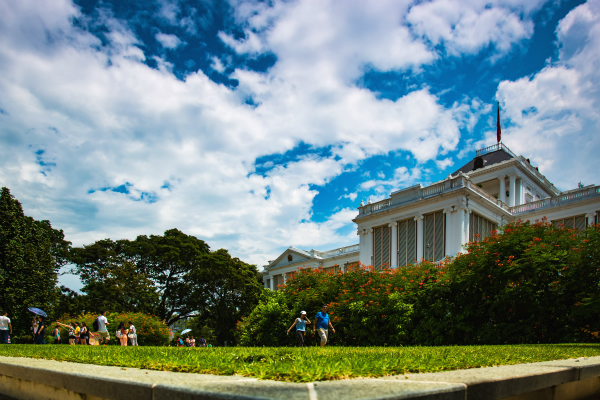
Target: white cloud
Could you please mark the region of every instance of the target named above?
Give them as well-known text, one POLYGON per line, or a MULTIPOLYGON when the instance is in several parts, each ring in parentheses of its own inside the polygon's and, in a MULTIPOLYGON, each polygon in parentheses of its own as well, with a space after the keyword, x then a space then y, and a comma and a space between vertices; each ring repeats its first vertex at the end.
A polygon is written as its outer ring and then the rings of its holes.
POLYGON ((338 200, 340 200, 344 198, 348 198, 352 201, 355 201, 358 195, 358 193, 356 192, 351 193, 345 194, 339 197, 338 200))
POLYGON ((454 161, 452 159, 448 158, 440 160, 435 160, 435 162, 439 170, 443 170, 453 165, 454 163, 454 161))
MULTIPOLYGON (((596 83, 600 81, 600 73, 596 66, 600 63, 600 1, 592 0, 573 9, 560 23, 556 31, 560 50, 558 62, 548 66, 532 77, 500 83, 497 95, 503 105, 503 113, 514 124, 503 130, 503 140, 512 150, 529 158, 563 190, 575 188, 578 181, 598 184, 596 171, 600 170, 600 160, 597 155, 600 148, 600 136, 596 133, 600 119, 600 92, 596 83)), ((489 142, 495 133, 489 132, 489 142)))
POLYGON ((164 48, 172 50, 182 45, 185 45, 185 42, 182 42, 176 35, 172 34, 167 34, 159 32, 155 36, 156 40, 161 43, 161 44, 164 48))
POLYGON ((418 167, 414 168, 409 171, 406 167, 402 166, 395 169, 393 177, 388 180, 378 179, 380 180, 370 180, 363 182, 359 185, 360 190, 365 191, 373 191, 379 195, 382 199, 387 194, 396 190, 404 188, 420 182, 422 178, 422 170, 418 167))
POLYGON ((513 46, 532 36, 534 27, 531 17, 532 13, 537 10, 544 4, 546 0, 530 0, 526 1, 506 0, 433 0, 416 3, 410 10, 406 18, 415 33, 427 39, 434 45, 443 43, 447 52, 452 55, 459 56, 465 53, 470 54, 475 54, 489 45, 493 45, 495 50, 491 58, 492 62, 510 51, 513 46))
POLYGON ((212 57, 211 58, 211 68, 216 71, 220 73, 223 73, 225 70, 225 66, 218 56, 214 56, 212 57))
MULTIPOLYGON (((411 9, 409 1, 315 1, 242 3, 236 7, 236 17, 247 35, 242 41, 224 32, 219 37, 237 52, 255 55, 272 52, 278 61, 264 74, 238 68, 230 76, 240 82, 235 90, 212 81, 200 70, 178 81, 169 63, 157 57, 158 69, 148 67, 138 39, 124 23, 105 13, 102 23, 110 29, 107 45, 71 23, 80 11, 68 0, 54 0, 51 5, 33 0, 0 3, 0 126, 0 184, 8 187, 23 202, 27 213, 50 221, 67 232, 67 238, 79 245, 103 238, 133 238, 139 234, 157 234, 174 227, 206 239, 213 248, 225 247, 241 258, 262 265, 282 246, 336 246, 358 242, 355 235, 346 233, 357 210, 342 209, 321 223, 311 222, 313 201, 318 192, 312 185, 324 185, 369 157, 399 150, 409 151, 420 164, 457 147, 460 128, 474 125, 469 113, 482 109, 470 100, 446 109, 428 89, 416 90, 394 101, 381 98, 354 83, 366 70, 397 71, 416 70, 439 55, 401 23, 411 9), (284 166, 265 163, 266 175, 255 174, 256 158, 286 152, 302 142, 332 149, 329 157, 305 156, 284 166), (251 96, 256 107, 244 103, 251 96)), ((410 171, 397 167, 392 178, 368 180, 359 189, 373 189, 381 199, 391 190, 415 183, 421 178, 420 166, 410 171)), ((176 2, 163 1, 160 14, 174 25, 180 12, 176 2)), ((156 37, 166 49, 182 46, 180 38, 160 33, 156 37)), ((346 195, 354 202, 358 194, 346 195)), ((222 67, 213 60, 215 71, 222 67)))

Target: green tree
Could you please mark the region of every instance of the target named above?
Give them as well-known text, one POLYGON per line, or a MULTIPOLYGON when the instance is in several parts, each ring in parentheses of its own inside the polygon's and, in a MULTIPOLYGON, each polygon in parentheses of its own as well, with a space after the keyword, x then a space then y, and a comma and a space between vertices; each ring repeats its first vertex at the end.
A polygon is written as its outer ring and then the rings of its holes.
POLYGON ((226 341, 230 343, 236 343, 236 325, 243 317, 248 315, 258 303, 259 298, 263 290, 262 278, 256 267, 231 256, 227 250, 220 249, 204 255, 201 259, 199 267, 192 272, 189 277, 191 281, 193 290, 192 295, 197 302, 197 310, 193 325, 199 327, 206 325, 212 327, 213 333, 219 343, 226 341))
POLYGON ((0 299, 0 308, 7 311, 12 319, 16 335, 28 334, 32 315, 27 311, 27 307, 39 307, 49 314, 53 314, 59 292, 56 288, 58 271, 66 263, 69 250, 70 242, 64 241, 64 233, 60 230, 53 229, 49 221, 38 221, 24 215, 20 202, 12 196, 8 188, 3 187, 0 196, 0 285, 2 292, 0 299))
POLYGON ((86 295, 72 298, 81 303, 85 310, 92 311, 109 310, 113 312, 124 312, 155 313, 159 296, 151 279, 134 264, 135 256, 131 254, 131 242, 127 240, 112 241, 109 238, 95 242, 94 244, 73 249, 71 259, 77 266, 77 272, 83 284, 82 292, 86 295))
POLYGON ((204 241, 175 229, 165 231, 164 235, 138 236, 135 241, 129 243, 128 254, 137 266, 138 272, 146 274, 155 286, 159 297, 156 307, 156 315, 162 318, 169 325, 179 320, 189 318, 197 313, 199 301, 193 294, 195 283, 193 277, 200 268, 203 257, 210 252, 209 247, 204 241))

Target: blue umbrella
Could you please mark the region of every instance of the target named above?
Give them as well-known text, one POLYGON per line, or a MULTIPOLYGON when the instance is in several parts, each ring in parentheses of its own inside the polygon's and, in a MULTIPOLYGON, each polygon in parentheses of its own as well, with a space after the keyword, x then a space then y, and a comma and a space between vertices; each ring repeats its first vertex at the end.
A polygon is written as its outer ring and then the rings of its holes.
POLYGON ((29 307, 28 310, 36 315, 38 315, 45 318, 47 317, 47 314, 42 310, 38 308, 33 307, 29 307))
POLYGON ((182 335, 186 334, 187 333, 192 331, 192 329, 186 329, 182 331, 181 334, 182 335))

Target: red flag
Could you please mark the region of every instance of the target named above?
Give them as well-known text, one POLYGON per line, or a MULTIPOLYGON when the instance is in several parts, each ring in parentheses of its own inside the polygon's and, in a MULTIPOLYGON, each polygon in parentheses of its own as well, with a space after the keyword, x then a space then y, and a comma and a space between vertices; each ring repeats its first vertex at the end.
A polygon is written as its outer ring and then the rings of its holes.
POLYGON ((500 110, 499 103, 498 101, 497 120, 497 142, 500 143, 501 139, 501 134, 500 115, 500 110))

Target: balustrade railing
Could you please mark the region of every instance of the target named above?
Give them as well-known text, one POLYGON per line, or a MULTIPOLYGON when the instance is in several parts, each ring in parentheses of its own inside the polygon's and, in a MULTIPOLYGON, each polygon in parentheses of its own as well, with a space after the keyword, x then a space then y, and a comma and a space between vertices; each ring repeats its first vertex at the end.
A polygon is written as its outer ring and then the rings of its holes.
POLYGON ((547 207, 557 206, 566 203, 600 195, 600 186, 596 186, 591 188, 584 188, 566 193, 552 198, 539 200, 533 202, 511 207, 510 208, 510 212, 514 215, 536 210, 547 207))
POLYGON ((390 207, 392 203, 391 204, 391 200, 387 199, 389 200, 385 200, 372 204, 371 207, 371 211, 373 212, 378 211, 382 209, 390 207))
POLYGON ((422 197, 426 197, 440 193, 444 191, 446 187, 446 184, 447 183, 443 182, 438 184, 427 187, 422 189, 422 197))
POLYGON ((505 203, 495 197, 491 195, 483 189, 478 187, 477 185, 472 184, 468 187, 471 189, 498 206, 502 208, 507 211, 511 210, 510 209, 505 203))
POLYGON ((328 258, 333 257, 344 254, 347 254, 359 251, 361 245, 357 244, 355 245, 349 246, 333 250, 326 251, 324 252, 320 252, 320 256, 323 258, 328 258))
MULTIPOLYGON (((470 185, 468 178, 464 176, 459 176, 454 178, 448 184, 448 180, 420 189, 420 196, 411 201, 424 198, 455 189, 459 187, 466 186, 491 202, 514 215, 532 211, 542 208, 554 206, 577 200, 595 196, 600 196, 600 186, 584 188, 566 193, 552 198, 540 200, 516 206, 510 207, 502 201, 491 195, 483 189, 472 183, 470 185)), ((372 213, 392 207, 392 199, 386 199, 375 203, 366 205, 359 207, 359 211, 360 215, 372 213)), ((397 206, 406 203, 400 203, 395 205, 397 206)))
POLYGON ((499 143, 492 145, 482 149, 476 151, 476 156, 481 156, 485 154, 497 151, 502 149, 504 150, 511 155, 516 158, 516 154, 511 151, 507 146, 502 143, 499 143))

